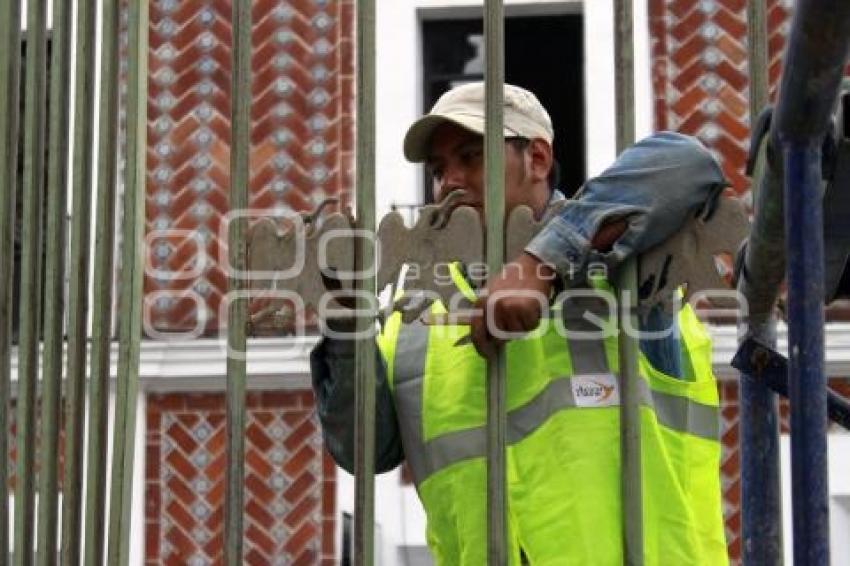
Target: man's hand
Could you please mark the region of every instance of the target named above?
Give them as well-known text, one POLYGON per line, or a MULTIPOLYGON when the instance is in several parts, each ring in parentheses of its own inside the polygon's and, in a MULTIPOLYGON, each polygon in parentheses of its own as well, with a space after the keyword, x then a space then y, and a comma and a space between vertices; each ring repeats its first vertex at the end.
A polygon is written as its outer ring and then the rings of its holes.
POLYGON ((540 320, 543 306, 547 304, 553 281, 556 275, 554 270, 547 264, 528 253, 523 253, 513 261, 504 266, 502 272, 490 279, 483 294, 476 303, 473 310, 475 314, 471 322, 471 337, 477 351, 486 358, 494 354, 498 345, 505 341, 505 336, 499 337, 500 333, 520 333, 535 330, 540 320))
MULTIPOLYGON (((504 342, 506 337, 500 333, 520 333, 533 331, 539 323, 543 306, 547 304, 556 273, 549 264, 528 253, 523 253, 513 261, 505 265, 501 273, 489 280, 485 290, 475 305, 471 328, 471 338, 478 352, 485 357, 493 355, 498 345, 504 342)), ((603 252, 609 251, 628 226, 624 219, 616 219, 602 224, 591 241, 591 248, 603 252)))

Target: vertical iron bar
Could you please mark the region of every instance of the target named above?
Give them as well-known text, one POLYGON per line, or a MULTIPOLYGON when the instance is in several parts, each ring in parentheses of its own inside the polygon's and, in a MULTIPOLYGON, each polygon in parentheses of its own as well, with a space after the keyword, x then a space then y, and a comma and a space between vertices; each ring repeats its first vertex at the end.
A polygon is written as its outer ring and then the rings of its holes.
POLYGON ((821 153, 820 144, 812 145, 790 142, 784 144, 786 221, 789 341, 789 394, 791 409, 791 434, 794 564, 829 565, 829 522, 827 456, 827 407, 824 356, 823 274, 824 270, 822 216, 821 153))
MULTIPOLYGON (((375 342, 369 330, 374 328, 375 319, 364 298, 376 294, 374 263, 375 257, 374 242, 360 236, 357 241, 356 256, 359 270, 369 269, 368 275, 357 280, 356 284, 360 295, 358 302, 361 314, 357 319, 357 328, 361 337, 356 344, 356 402, 355 501, 354 565, 371 566, 374 562, 374 469, 375 437, 375 342)), ((375 0, 358 0, 356 27, 356 97, 357 113, 356 136, 356 208, 357 228, 367 234, 375 234, 375 120, 376 73, 375 0)))
POLYGON ((638 329, 638 321, 636 316, 638 263, 636 258, 629 258, 622 265, 618 274, 618 288, 620 293, 619 360, 621 399, 621 455, 622 459, 621 484, 623 503, 623 548, 624 564, 634 565, 643 564, 642 476, 641 457, 640 376, 638 372, 638 358, 639 354, 637 337, 630 335, 627 329, 638 329))
MULTIPOLYGON (((742 373, 739 386, 740 417, 742 544, 742 560, 747 565, 781 565, 783 561, 781 515, 781 495, 779 449, 779 424, 776 395, 750 375, 742 373)), ((766 0, 749 0, 747 5, 749 73, 749 98, 750 124, 753 125, 761 110, 768 104, 769 92, 766 14, 766 0)), ((752 324, 748 330, 749 334, 775 347, 775 320, 770 316, 766 321, 752 324)), ((759 176, 754 175, 753 182, 759 182, 759 176)))
POLYGON ((38 479, 37 563, 46 566, 57 563, 58 443, 63 346, 67 180, 69 109, 69 92, 71 29, 71 4, 65 0, 53 0, 53 28, 50 73, 47 186, 47 211, 44 332, 44 360, 42 380, 41 412, 40 463, 38 479))
MULTIPOLYGON (((0 86, 0 144, 0 486, 5 490, 8 483, 8 447, 12 321, 12 295, 14 264, 14 253, 13 246, 16 204, 18 135, 20 50, 20 0, 10 0, 2 3, 0 15, 0 86)), ((4 497, 0 505, 0 556, 9 557, 9 510, 8 497, 4 497)))
MULTIPOLYGON (((230 270, 228 291, 231 296, 228 320, 228 344, 226 404, 228 449, 225 514, 226 527, 225 548, 225 562, 230 566, 242 564, 243 540, 244 437, 246 417, 246 323, 247 311, 244 297, 233 297, 246 286, 239 274, 246 268, 246 218, 237 217, 230 220, 228 249, 230 270)), ((251 0, 233 0, 231 13, 232 47, 231 95, 230 198, 229 206, 231 214, 245 210, 248 204, 251 85, 251 0)))
POLYGON ((24 126, 24 159, 20 305, 19 357, 16 437, 17 443, 14 543, 16 564, 27 565, 32 563, 34 547, 34 499, 35 411, 37 390, 41 309, 42 225, 42 201, 44 185, 44 155, 46 56, 46 0, 30 0, 27 9, 27 39, 24 126))
POLYGON ((129 560, 130 513, 131 509, 139 362, 142 320, 144 253, 144 219, 145 185, 148 4, 148 0, 133 0, 129 5, 126 126, 127 138, 121 246, 122 253, 119 300, 119 351, 114 422, 107 561, 111 565, 127 565, 129 560))
POLYGON ((105 497, 106 475, 108 401, 110 370, 110 342, 112 333, 114 245, 117 162, 118 89, 119 75, 118 69, 120 0, 104 0, 102 4, 102 36, 98 146, 97 201, 94 254, 92 344, 90 376, 85 521, 84 562, 87 566, 100 566, 103 562, 106 501, 105 497))
MULTIPOLYGON (((504 153, 505 149, 503 117, 504 87, 504 12, 502 0, 486 0, 484 17, 485 45, 485 154, 484 158, 485 182, 486 259, 489 273, 500 273, 504 262, 505 177, 504 153)), ((499 346, 495 355, 487 360, 487 489, 488 565, 493 566, 508 564, 507 537, 506 458, 505 454, 506 436, 506 360, 504 346, 499 346)))
POLYGON ((634 13, 632 0, 615 0, 614 6, 615 54, 615 77, 616 133, 617 155, 635 142, 635 126, 634 107, 635 103, 634 86, 634 62, 633 39, 634 35, 633 22, 634 13))
MULTIPOLYGON (((779 565, 783 564, 781 482, 779 455, 779 423, 776 395, 750 374, 741 374, 740 391, 741 502, 742 524, 742 561, 748 565, 779 565)), ((775 345, 775 320, 758 327, 751 325, 750 333, 766 343, 775 345)))
MULTIPOLYGON (((640 377, 638 370, 638 337, 630 335, 625 328, 636 329, 638 325, 635 309, 637 305, 638 259, 633 257, 624 262, 618 274, 618 282, 620 311, 619 338, 619 366, 621 397, 621 449, 622 459, 621 484, 623 507, 623 549, 624 563, 630 565, 643 564, 642 472, 641 467, 640 377)), ((633 0, 616 0, 614 4, 615 18, 615 72, 617 153, 619 154, 635 141, 634 95, 633 0)))
POLYGON ((77 5, 77 32, 76 43, 74 117, 72 176, 72 207, 70 237, 68 313, 67 335, 68 347, 66 366, 65 410, 65 448, 62 509, 61 561, 63 566, 77 566, 80 561, 82 522, 82 475, 85 399, 89 266, 93 140, 94 114, 95 26, 96 0, 78 0, 77 5))

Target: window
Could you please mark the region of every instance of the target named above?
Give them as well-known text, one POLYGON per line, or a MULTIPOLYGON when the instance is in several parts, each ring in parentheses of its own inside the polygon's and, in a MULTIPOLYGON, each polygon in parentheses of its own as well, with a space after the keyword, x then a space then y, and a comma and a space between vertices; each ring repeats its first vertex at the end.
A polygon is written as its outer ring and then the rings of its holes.
MULTIPOLYGON (((505 23, 505 81, 533 91, 550 113, 555 129, 555 157, 560 167, 560 187, 568 196, 573 194, 585 180, 585 161, 583 21, 581 15, 508 17, 505 23)), ((459 84, 483 79, 484 64, 483 24, 481 18, 427 20, 423 22, 423 111, 427 111, 442 93, 459 84)), ((430 179, 425 184, 425 202, 433 202, 430 179)))

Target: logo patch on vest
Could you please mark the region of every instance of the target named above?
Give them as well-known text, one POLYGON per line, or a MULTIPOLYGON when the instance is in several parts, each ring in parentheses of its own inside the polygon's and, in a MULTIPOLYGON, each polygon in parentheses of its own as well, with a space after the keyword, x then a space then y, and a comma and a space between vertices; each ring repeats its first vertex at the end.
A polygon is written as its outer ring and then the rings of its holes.
POLYGON ((584 374, 574 376, 570 379, 574 399, 577 407, 603 407, 620 405, 617 377, 612 374, 584 374))

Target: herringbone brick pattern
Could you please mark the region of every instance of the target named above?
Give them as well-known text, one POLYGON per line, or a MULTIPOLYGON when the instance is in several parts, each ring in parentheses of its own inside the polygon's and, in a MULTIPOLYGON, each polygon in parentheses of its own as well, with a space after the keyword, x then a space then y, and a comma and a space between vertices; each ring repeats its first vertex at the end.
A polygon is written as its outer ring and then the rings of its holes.
MULTIPOLYGON (((146 282, 148 325, 161 331, 214 330, 222 324, 217 315, 227 288, 226 254, 221 225, 228 212, 230 141, 230 55, 231 51, 230 4, 227 0, 156 0, 151 2, 149 67, 147 193, 148 271, 146 282)), ((339 196, 346 202, 351 182, 353 127, 351 101, 353 96, 352 1, 333 0, 256 0, 252 12, 253 53, 251 95, 250 208, 283 214, 310 209, 328 196, 339 196)))
MULTIPOLYGON (((657 129, 669 129, 696 136, 708 146, 721 162, 724 172, 737 192, 741 193, 748 189, 749 181, 743 174, 749 142, 749 84, 746 39, 747 31, 746 0, 651 0, 650 17, 653 48, 653 78, 657 129)), ((781 72, 781 55, 788 29, 788 12, 785 0, 768 0, 770 70, 771 85, 775 88, 781 72)))
MULTIPOLYGON (((244 508, 244 563, 254 565, 294 565, 333 564, 334 553, 335 466, 324 451, 310 392, 249 394, 246 439, 244 508)), ((220 394, 167 394, 149 396, 146 465, 146 564, 219 564, 223 557, 226 442, 224 396, 220 394)))

